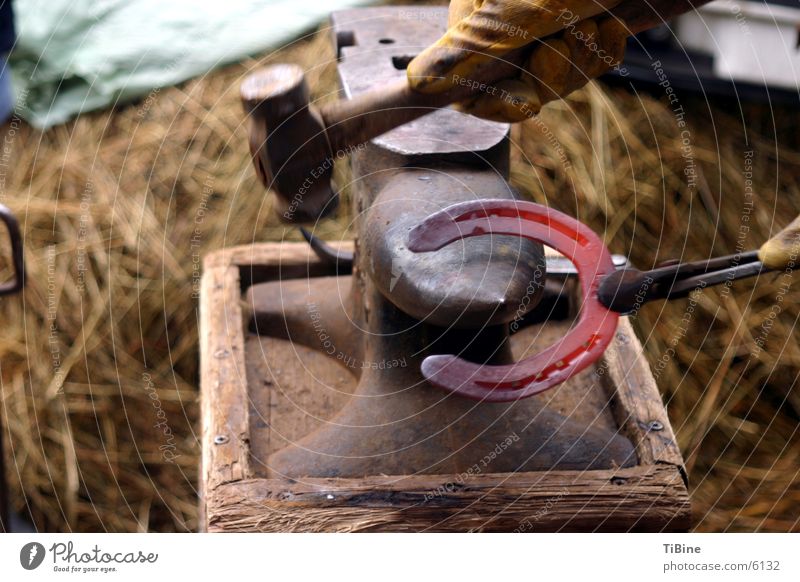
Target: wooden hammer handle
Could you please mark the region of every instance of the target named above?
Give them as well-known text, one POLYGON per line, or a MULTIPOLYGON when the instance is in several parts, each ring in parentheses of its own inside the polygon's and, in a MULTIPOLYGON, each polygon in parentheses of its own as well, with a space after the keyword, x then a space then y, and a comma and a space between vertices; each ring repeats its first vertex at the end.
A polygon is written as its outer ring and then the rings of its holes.
MULTIPOLYGON (((352 99, 342 100, 321 107, 319 112, 325 126, 333 153, 344 152, 380 135, 442 107, 473 97, 481 91, 480 83, 488 84, 516 76, 524 64, 527 51, 519 49, 505 56, 504 60, 494 61, 482 71, 477 71, 474 78, 481 82, 455 86, 446 92, 430 94, 420 93, 411 89, 405 78, 399 79, 391 85, 359 94, 352 99)), ((711 0, 651 0, 647 2, 640 0, 625 0, 611 10, 611 14, 624 21, 633 34, 658 26, 673 17, 706 3, 711 0)))

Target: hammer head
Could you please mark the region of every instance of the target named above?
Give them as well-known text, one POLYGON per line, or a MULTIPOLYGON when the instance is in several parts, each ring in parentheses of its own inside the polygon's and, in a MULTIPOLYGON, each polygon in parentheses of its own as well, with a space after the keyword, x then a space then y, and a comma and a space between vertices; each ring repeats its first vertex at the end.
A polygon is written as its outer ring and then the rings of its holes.
POLYGON ((264 186, 273 190, 277 196, 276 210, 283 222, 294 223, 313 222, 333 211, 337 207, 338 198, 331 184, 334 158, 321 117, 309 103, 309 91, 301 67, 288 64, 278 64, 266 67, 248 76, 242 84, 240 90, 241 99, 250 121, 249 143, 255 169, 264 186))

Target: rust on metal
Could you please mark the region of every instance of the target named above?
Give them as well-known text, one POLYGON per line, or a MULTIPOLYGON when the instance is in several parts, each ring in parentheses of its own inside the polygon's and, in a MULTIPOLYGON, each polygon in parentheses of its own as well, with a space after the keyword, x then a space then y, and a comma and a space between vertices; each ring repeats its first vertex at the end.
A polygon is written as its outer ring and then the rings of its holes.
MULTIPOLYGON (((514 204, 519 196, 507 182, 509 152, 508 125, 484 121, 452 110, 438 110, 407 125, 385 133, 352 153, 356 243, 351 276, 284 280, 255 285, 247 290, 246 301, 251 310, 251 329, 262 335, 273 335, 320 350, 333 360, 358 362, 352 371, 359 378, 355 392, 343 408, 319 428, 268 457, 268 474, 274 477, 352 477, 465 472, 497 446, 504 451, 492 461, 491 472, 612 468, 637 464, 636 453, 630 439, 608 429, 591 426, 530 400, 524 404, 479 402, 441 391, 423 376, 422 363, 427 357, 454 353, 477 366, 512 364, 508 322, 524 317, 546 294, 546 264, 542 243, 505 235, 475 238, 420 256, 407 247, 407 234, 429 214, 457 203, 470 203, 490 196, 514 204)), ((404 79, 403 63, 435 39, 445 26, 446 10, 426 8, 426 19, 404 19, 399 9, 370 9, 374 18, 359 17, 354 10, 334 14, 332 27, 341 59, 338 66, 344 94, 356 102, 361 94, 404 79)))

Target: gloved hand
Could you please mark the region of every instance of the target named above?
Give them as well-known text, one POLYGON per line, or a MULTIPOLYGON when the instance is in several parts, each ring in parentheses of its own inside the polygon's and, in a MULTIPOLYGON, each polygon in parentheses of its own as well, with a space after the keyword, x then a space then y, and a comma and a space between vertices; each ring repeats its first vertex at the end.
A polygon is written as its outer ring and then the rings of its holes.
POLYGON ((531 45, 531 51, 519 76, 501 81, 487 88, 485 92, 457 105, 461 110, 491 120, 513 122, 524 120, 537 113, 546 102, 563 97, 622 62, 628 31, 624 23, 606 13, 622 0, 451 0, 449 11, 449 29, 437 42, 413 59, 407 69, 409 83, 414 90, 425 93, 443 92, 465 80, 475 80, 477 70, 517 49, 531 45), (556 37, 542 42, 538 40, 556 34, 556 37))
POLYGON ((800 216, 797 216, 792 222, 776 235, 763 244, 759 250, 759 260, 761 260, 765 267, 775 270, 787 269, 790 271, 794 270, 800 262, 798 258, 800 255, 800 216))

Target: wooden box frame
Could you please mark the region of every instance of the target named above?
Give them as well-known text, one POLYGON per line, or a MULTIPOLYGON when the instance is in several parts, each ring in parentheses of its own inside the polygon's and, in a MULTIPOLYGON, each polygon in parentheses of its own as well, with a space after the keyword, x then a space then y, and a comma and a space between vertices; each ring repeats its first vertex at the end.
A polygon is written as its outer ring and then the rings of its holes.
POLYGON ((322 275, 324 270, 305 243, 268 243, 224 249, 205 257, 200 306, 202 430, 202 460, 200 480, 200 529, 213 532, 373 531, 684 531, 690 526, 690 505, 683 461, 659 393, 642 350, 627 318, 621 318, 616 338, 599 363, 616 423, 634 444, 639 461, 637 466, 612 470, 528 472, 472 475, 453 487, 454 475, 376 476, 361 479, 305 478, 302 483, 284 479, 255 478, 249 448, 250 439, 245 348, 246 326, 241 294, 249 285, 282 277, 322 275), (431 499, 425 497, 432 490, 449 492, 431 499))

